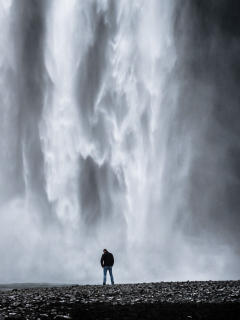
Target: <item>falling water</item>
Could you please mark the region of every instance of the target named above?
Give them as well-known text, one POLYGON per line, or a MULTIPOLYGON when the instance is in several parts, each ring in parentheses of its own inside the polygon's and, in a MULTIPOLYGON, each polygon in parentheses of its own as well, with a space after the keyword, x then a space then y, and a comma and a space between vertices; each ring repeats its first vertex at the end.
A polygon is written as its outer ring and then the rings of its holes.
POLYGON ((237 228, 232 226, 240 220, 228 205, 229 201, 225 196, 227 183, 239 184, 229 166, 226 141, 212 141, 217 136, 213 106, 215 97, 213 82, 208 83, 194 75, 188 59, 196 56, 194 50, 188 53, 188 47, 198 48, 191 39, 191 28, 201 28, 196 24, 192 27, 186 19, 192 10, 180 1, 177 6, 175 0, 122 0, 118 1, 96 0, 57 0, 29 1, 0 0, 1 45, 0 104, 1 111, 0 126, 1 139, 0 154, 0 228, 1 282, 30 281, 101 283, 100 255, 105 246, 115 255, 116 263, 114 269, 116 282, 132 282, 172 280, 237 278, 240 274, 235 266, 239 260, 236 243, 237 228), (224 226, 231 212, 231 222, 224 226))

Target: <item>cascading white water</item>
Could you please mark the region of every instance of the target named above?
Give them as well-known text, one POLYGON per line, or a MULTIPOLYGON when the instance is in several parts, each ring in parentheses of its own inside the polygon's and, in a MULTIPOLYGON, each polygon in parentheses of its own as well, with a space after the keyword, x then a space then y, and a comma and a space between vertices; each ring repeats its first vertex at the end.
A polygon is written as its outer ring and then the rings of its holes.
POLYGON ((0 175, 1 205, 0 209, 1 267, 0 282, 25 281, 48 281, 90 283, 101 283, 101 270, 99 263, 102 248, 107 247, 115 256, 116 264, 114 269, 116 282, 131 282, 215 278, 224 276, 225 260, 234 255, 228 247, 206 249, 204 235, 199 242, 184 236, 184 229, 176 223, 180 211, 189 212, 187 197, 188 177, 194 155, 194 143, 189 132, 184 142, 179 139, 172 143, 172 136, 177 137, 178 94, 180 81, 176 74, 177 56, 174 37, 174 0, 122 0, 118 1, 96 0, 52 0, 39 2, 0 0, 1 36, 1 74, 0 78, 1 116, 0 122, 1 142, 0 175), (175 158, 177 165, 168 165, 175 158))

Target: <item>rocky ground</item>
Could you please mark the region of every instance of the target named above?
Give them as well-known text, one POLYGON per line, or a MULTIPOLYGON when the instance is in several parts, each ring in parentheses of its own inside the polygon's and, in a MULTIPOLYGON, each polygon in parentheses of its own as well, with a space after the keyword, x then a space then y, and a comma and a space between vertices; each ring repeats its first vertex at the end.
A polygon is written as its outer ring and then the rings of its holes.
POLYGON ((189 320, 194 319, 205 319, 240 320, 240 281, 207 281, 205 282, 169 282, 153 283, 131 284, 109 285, 104 286, 94 285, 44 288, 18 289, 3 291, 0 292, 0 319, 94 319, 163 319, 165 320, 172 319, 176 320, 181 319, 189 320))

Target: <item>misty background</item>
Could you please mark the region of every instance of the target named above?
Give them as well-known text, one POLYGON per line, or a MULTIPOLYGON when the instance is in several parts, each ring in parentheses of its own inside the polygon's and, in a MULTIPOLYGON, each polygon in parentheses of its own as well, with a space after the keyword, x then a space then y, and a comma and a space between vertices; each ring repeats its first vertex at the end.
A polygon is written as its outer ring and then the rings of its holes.
POLYGON ((240 5, 237 0, 224 1, 220 0, 83 0, 0 0, 0 109, 0 260, 0 282, 52 282, 90 284, 102 284, 100 261, 103 248, 107 248, 115 257, 114 275, 116 283, 130 282, 239 279, 240 245, 240 113, 240 71, 240 5))

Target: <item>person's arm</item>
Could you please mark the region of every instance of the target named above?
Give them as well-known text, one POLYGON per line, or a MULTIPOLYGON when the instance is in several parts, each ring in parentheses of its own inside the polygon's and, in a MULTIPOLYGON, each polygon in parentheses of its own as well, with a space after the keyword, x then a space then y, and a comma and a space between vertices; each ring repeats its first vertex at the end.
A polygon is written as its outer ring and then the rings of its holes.
POLYGON ((104 259, 103 258, 103 254, 100 261, 102 268, 104 267, 103 263, 104 259))
POLYGON ((113 266, 114 264, 114 256, 112 254, 113 266))

